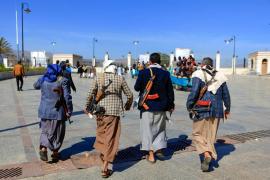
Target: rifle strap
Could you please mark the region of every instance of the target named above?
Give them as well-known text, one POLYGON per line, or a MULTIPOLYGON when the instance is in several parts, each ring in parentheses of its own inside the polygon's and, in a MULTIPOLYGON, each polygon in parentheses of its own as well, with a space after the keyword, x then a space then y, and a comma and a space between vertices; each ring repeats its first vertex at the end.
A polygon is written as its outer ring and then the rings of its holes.
POLYGON ((206 71, 203 70, 204 77, 205 81, 205 86, 202 88, 201 88, 198 100, 201 100, 202 98, 206 92, 208 88, 208 86, 212 81, 214 79, 214 75, 211 75, 212 77, 210 81, 208 81, 206 71))
POLYGON ((153 72, 151 68, 149 68, 151 77, 153 77, 153 72))
POLYGON ((101 91, 103 91, 104 94, 105 88, 105 75, 106 74, 102 73, 100 81, 101 89, 100 87, 101 91))
POLYGON ((203 71, 205 81, 205 85, 208 85, 208 81, 207 76, 205 71, 203 71))

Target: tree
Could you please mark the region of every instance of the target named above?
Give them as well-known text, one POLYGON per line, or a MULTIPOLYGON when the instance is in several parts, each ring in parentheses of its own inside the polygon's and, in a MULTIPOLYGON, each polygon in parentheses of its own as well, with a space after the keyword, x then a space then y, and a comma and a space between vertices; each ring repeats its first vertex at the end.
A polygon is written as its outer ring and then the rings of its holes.
POLYGON ((11 46, 7 40, 3 37, 0 37, 0 55, 4 54, 2 55, 8 55, 12 54, 12 50, 11 46))
POLYGON ((161 65, 166 65, 166 68, 169 64, 170 60, 170 56, 164 53, 159 53, 160 55, 161 61, 161 65))

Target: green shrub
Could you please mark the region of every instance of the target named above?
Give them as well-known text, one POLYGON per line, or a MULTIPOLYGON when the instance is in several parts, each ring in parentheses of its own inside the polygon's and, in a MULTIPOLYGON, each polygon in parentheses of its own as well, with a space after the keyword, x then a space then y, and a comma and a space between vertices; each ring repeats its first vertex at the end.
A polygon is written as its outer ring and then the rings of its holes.
POLYGON ((44 67, 25 67, 25 69, 26 73, 28 71, 38 71, 42 72, 46 70, 46 68, 44 67))
POLYGON ((5 72, 12 71, 12 68, 5 68, 3 64, 0 64, 0 72, 5 72))

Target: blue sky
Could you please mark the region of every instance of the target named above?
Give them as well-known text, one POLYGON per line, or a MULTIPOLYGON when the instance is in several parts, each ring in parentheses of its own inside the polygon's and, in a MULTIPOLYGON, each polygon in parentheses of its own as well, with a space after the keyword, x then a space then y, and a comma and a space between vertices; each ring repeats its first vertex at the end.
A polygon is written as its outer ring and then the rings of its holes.
MULTIPOLYGON (((206 56, 214 57, 216 50, 221 51, 223 64, 227 62, 232 55, 233 46, 224 44, 224 39, 230 38, 232 35, 236 35, 237 54, 241 60, 253 51, 270 49, 270 0, 132 0, 40 0, 25 0, 30 6, 32 13, 25 16, 25 50, 41 50, 52 51, 51 41, 56 41, 55 52, 82 54, 86 58, 92 57, 92 38, 95 37, 99 40, 96 46, 96 54, 99 58, 103 58, 105 52, 108 50, 112 58, 117 58, 127 54, 128 51, 134 52, 136 51, 132 41, 136 40, 140 41, 137 51, 140 53, 158 51, 166 53, 173 51, 175 47, 186 48, 191 48, 194 52, 196 57, 199 58, 206 56)), ((15 49, 16 38, 15 37, 15 10, 21 1, 17 0, 0 0, 0 16, 1 20, 0 29, 0 36, 5 36, 15 49)))

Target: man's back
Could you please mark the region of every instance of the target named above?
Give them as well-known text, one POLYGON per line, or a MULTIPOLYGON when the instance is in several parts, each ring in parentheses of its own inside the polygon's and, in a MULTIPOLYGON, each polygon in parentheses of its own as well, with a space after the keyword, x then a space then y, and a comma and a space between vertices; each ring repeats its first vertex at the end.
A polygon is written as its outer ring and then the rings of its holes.
POLYGON ((22 65, 20 64, 16 64, 14 67, 13 72, 15 77, 16 76, 23 76, 24 74, 24 69, 22 65))
POLYGON ((126 95, 129 103, 131 103, 133 98, 133 95, 126 82, 124 78, 121 76, 111 73, 104 73, 102 77, 102 75, 98 76, 97 77, 93 83, 93 85, 90 90, 88 96, 89 96, 93 93, 93 89, 94 91, 101 88, 102 84, 102 79, 105 78, 105 82, 104 85, 107 86, 105 90, 105 98, 102 99, 99 103, 100 106, 105 108, 105 115, 119 116, 123 114, 123 108, 122 91, 126 95))
MULTIPOLYGON (((160 96, 156 99, 152 100, 147 100, 146 103, 149 107, 149 111, 166 111, 174 108, 174 92, 171 81, 169 72, 157 67, 152 67, 150 66, 154 75, 156 76, 151 90, 149 94, 152 95, 157 93, 160 96)), ((140 92, 140 96, 143 93, 149 80, 151 77, 150 69, 145 69, 141 71, 140 70, 138 77, 138 78, 134 87, 135 90, 140 92)))

